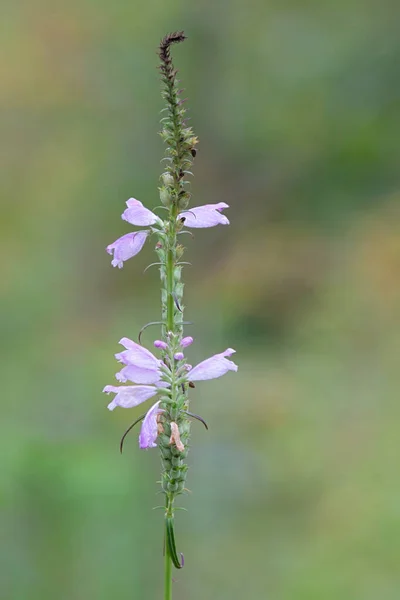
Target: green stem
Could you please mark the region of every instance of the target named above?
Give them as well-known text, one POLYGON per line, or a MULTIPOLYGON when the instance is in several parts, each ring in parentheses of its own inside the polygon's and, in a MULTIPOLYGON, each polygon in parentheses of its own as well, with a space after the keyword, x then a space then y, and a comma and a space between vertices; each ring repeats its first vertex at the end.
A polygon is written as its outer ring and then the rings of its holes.
POLYGON ((165 551, 164 570, 165 568, 164 575, 164 600, 172 600, 172 563, 169 551, 169 547, 167 541, 167 536, 166 525, 165 527, 165 551))
POLYGON ((174 263, 173 250, 169 248, 167 258, 167 321, 167 328, 168 332, 174 332, 174 300, 173 296, 174 286, 174 263))
POLYGON ((176 231, 177 207, 173 204, 170 209, 169 232, 169 245, 167 253, 166 268, 167 290, 167 330, 175 334, 175 321, 174 317, 175 313, 174 296, 173 298, 174 288, 174 278, 175 262, 176 244, 177 240, 176 231))

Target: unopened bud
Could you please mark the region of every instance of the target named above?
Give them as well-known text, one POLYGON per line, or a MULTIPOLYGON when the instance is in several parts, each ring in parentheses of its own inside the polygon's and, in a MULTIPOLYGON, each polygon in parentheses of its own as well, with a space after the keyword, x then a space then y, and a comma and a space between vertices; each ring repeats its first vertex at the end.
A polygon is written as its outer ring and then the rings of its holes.
POLYGON ((170 206, 171 202, 171 198, 170 194, 166 188, 165 187, 161 187, 160 189, 159 187, 159 192, 161 203, 165 206, 170 206))
POLYGON ((166 172, 164 172, 161 177, 162 181, 165 186, 169 186, 173 184, 174 183, 174 179, 172 175, 170 173, 166 172))

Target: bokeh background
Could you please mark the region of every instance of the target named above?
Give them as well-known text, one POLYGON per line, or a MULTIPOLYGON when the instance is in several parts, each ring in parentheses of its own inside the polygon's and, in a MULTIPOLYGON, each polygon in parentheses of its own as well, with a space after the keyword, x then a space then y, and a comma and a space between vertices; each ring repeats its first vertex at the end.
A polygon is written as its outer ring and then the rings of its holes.
MULTIPOLYGON (((161 102, 155 49, 162 35, 183 28, 190 38, 173 53, 190 101, 190 115, 200 142, 193 184, 194 204, 227 201, 231 226, 199 231, 187 241, 186 317, 195 323, 185 332, 197 338, 188 355, 192 364, 229 346, 236 348, 239 372, 193 389, 191 407, 209 422, 209 433, 195 421, 188 484, 193 493, 181 502, 190 511, 177 513, 178 550, 185 552, 186 568, 176 574, 175 599, 374 600, 398 600, 400 585, 399 385, 400 315, 400 77, 399 6, 397 2, 276 0, 169 2, 6 0, 2 3, 1 180, 2 309, 1 414, 2 598, 14 600, 100 600, 162 597, 162 511, 152 511, 162 498, 156 495, 159 464, 157 452, 139 452, 134 432, 122 457, 118 451, 119 436, 141 410, 108 412, 101 388, 113 380, 120 337, 135 337, 143 324, 159 318, 158 270, 142 271, 155 257, 150 244, 121 271, 112 268, 104 247, 131 228, 119 218, 127 198, 134 196, 151 208, 158 204, 157 189, 163 146, 158 134, 161 102)), ((158 331, 148 329, 143 340, 150 346, 158 331)))

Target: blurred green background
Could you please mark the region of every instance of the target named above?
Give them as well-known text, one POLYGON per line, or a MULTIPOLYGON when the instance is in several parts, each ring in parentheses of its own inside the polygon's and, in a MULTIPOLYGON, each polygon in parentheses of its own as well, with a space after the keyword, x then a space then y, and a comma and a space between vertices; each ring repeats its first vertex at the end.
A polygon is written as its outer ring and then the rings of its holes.
MULTIPOLYGON (((197 339, 188 353, 191 364, 232 345, 240 371, 192 390, 192 409, 209 421, 208 433, 195 421, 188 484, 193 494, 182 501, 189 512, 177 513, 178 550, 185 552, 186 568, 176 574, 175 599, 398 600, 400 587, 399 372, 400 328, 400 76, 399 4, 391 1, 275 1, 93 1, 5 0, 2 4, 1 150, 2 344, 1 378, 3 397, 1 441, 2 598, 16 600, 60 600, 157 599, 162 597, 162 512, 150 510, 157 504, 158 452, 139 452, 136 432, 128 439, 123 457, 117 452, 120 435, 141 410, 107 412, 102 387, 113 382, 116 365, 113 355, 122 336, 135 338, 143 323, 160 318, 158 270, 141 271, 156 258, 150 244, 121 271, 112 268, 104 247, 133 228, 119 219, 127 198, 134 196, 154 208, 164 146, 157 134, 161 107, 156 50, 160 38, 171 30, 184 29, 190 38, 173 52, 189 100, 190 114, 200 141, 193 184, 194 204, 227 201, 231 226, 199 231, 187 241, 186 318, 195 322, 186 332, 197 339)), ((158 329, 148 330, 143 339, 150 346, 158 329)))

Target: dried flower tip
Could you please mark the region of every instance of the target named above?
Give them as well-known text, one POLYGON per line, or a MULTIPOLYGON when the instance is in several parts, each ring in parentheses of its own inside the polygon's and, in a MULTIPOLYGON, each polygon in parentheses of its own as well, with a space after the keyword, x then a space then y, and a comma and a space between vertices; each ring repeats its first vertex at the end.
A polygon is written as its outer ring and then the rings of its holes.
POLYGON ((176 74, 174 71, 171 59, 170 52, 170 46, 175 43, 183 42, 186 38, 186 37, 183 31, 168 34, 161 40, 159 48, 159 55, 161 62, 161 70, 164 75, 168 80, 172 81, 176 74))
POLYGON ((177 423, 172 421, 170 424, 171 429, 170 444, 170 445, 175 444, 176 448, 181 452, 183 452, 185 448, 182 442, 181 442, 179 430, 177 423))
POLYGON ((156 423, 157 421, 157 427, 158 435, 164 433, 164 429, 163 424, 160 418, 161 414, 161 412, 157 414, 156 423))

